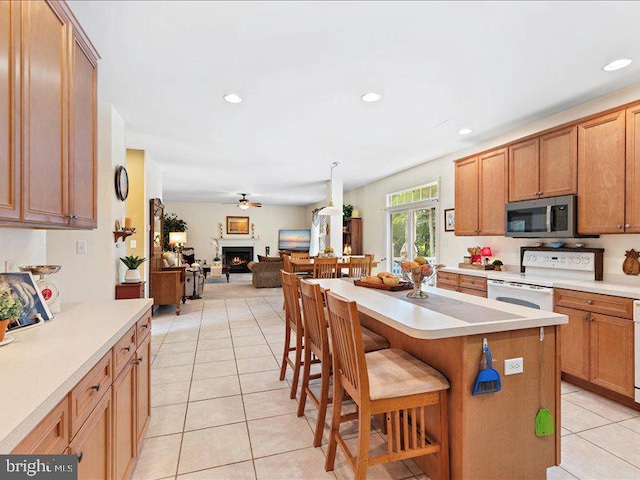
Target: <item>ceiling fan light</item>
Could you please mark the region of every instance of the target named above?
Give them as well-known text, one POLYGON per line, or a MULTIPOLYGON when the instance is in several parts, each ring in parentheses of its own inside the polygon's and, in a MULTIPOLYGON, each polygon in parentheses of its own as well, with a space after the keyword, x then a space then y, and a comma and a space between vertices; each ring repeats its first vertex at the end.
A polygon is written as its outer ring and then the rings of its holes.
POLYGON ((318 213, 318 215, 327 216, 338 216, 338 215, 342 216, 344 214, 343 213, 342 209, 333 205, 332 201, 331 201, 328 206, 321 209, 318 213))
POLYGON ((250 205, 246 202, 242 202, 237 206, 241 209, 246 210, 250 208, 250 205))

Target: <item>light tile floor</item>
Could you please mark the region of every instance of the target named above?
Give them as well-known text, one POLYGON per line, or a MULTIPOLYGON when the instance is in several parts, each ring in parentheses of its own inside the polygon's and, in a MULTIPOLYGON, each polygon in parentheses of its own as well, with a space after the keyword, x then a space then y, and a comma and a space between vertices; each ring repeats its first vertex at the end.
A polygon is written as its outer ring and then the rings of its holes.
MULTIPOLYGON (((324 472, 327 423, 322 447, 314 449, 311 445, 317 411, 309 401, 305 417, 296 417, 297 401, 289 399, 289 378, 283 382, 278 381, 279 364, 283 343, 282 295, 265 297, 210 299, 187 302, 180 316, 175 316, 167 309, 153 317, 152 338, 152 417, 141 455, 133 475, 134 479, 292 479, 353 478, 343 456, 338 455, 334 472, 324 472)), ((640 479, 640 412, 622 406, 569 384, 562 383, 562 466, 549 469, 548 479, 640 479)), ((423 473, 411 460, 368 469, 368 479, 426 479, 423 473)), ((384 440, 374 421, 371 442, 372 448, 383 448, 384 440)), ((357 432, 355 421, 344 425, 345 432, 354 437, 357 432)))

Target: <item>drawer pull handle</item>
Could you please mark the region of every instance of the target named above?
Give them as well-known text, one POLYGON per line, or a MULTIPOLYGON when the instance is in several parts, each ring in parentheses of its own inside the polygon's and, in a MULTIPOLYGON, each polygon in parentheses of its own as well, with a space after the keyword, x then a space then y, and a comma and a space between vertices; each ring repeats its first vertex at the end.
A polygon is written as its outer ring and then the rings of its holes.
POLYGON ((78 454, 76 454, 79 464, 82 461, 83 457, 83 451, 82 451, 78 454))
POLYGON ((145 329, 149 327, 149 324, 144 324, 140 326, 142 327, 140 328, 145 328, 145 329))
POLYGON ((127 347, 123 347, 122 350, 127 350, 125 351, 129 352, 131 348, 130 346, 125 346, 127 347))
POLYGON ((137 365, 141 364, 143 361, 143 357, 140 357, 138 358, 133 362, 137 365))
POLYGON ((587 300, 587 304, 591 305, 592 303, 593 305, 593 300, 589 299, 587 300))
POLYGON ((589 316, 588 315, 584 315, 583 318, 583 320, 589 320, 589 316))
POLYGON ((97 393, 100 389, 100 385, 101 386, 99 382, 97 385, 95 385, 91 386, 91 389, 94 389, 97 393))

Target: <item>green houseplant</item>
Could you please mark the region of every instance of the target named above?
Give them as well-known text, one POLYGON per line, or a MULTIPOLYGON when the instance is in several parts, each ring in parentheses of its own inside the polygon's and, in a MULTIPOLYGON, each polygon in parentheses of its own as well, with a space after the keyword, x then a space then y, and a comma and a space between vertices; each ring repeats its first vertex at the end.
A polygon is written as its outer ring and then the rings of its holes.
POLYGON ((138 267, 147 260, 145 258, 136 256, 126 256, 119 259, 126 265, 128 269, 125 275, 124 283, 137 283, 141 282, 141 278, 138 267))
POLYGON ((179 218, 176 214, 172 213, 170 214, 165 214, 163 224, 163 250, 166 251, 172 250, 169 244, 169 232, 184 232, 188 230, 187 223, 183 220, 179 218))
POLYGON ((344 218, 351 218, 354 208, 354 206, 349 204, 347 205, 343 205, 343 214, 344 218))
POLYGON ((0 286, 0 343, 4 340, 5 333, 8 326, 12 321, 19 318, 22 312, 23 304, 21 300, 12 290, 8 284, 2 283, 0 286))

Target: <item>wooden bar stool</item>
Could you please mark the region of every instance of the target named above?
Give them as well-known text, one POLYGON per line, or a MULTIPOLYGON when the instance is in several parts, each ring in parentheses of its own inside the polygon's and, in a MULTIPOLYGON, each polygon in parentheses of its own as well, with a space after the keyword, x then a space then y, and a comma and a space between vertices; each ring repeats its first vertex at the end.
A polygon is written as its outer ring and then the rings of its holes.
POLYGON ((352 278, 360 278, 371 275, 371 258, 366 256, 364 257, 351 257, 349 260, 349 271, 348 276, 352 278))
MULTIPOLYGON (((301 279, 299 283, 303 314, 304 338, 304 367, 301 388, 301 396, 297 414, 300 418, 304 413, 307 395, 318 409, 318 414, 313 444, 315 448, 321 445, 327 408, 331 401, 328 396, 331 367, 331 352, 329 340, 327 319, 325 315, 322 298, 322 293, 319 285, 301 279), (309 387, 309 380, 321 377, 321 388, 319 399, 309 387), (321 373, 313 375, 310 374, 310 367, 312 363, 312 354, 321 362, 321 373)), ((366 328, 362 327, 362 336, 365 351, 369 352, 387 348, 389 344, 387 339, 366 328)))
POLYGON ((317 257, 314 259, 313 272, 313 278, 320 278, 324 279, 331 278, 337 278, 337 271, 338 257, 317 257))
MULTIPOLYGON (((285 339, 279 380, 282 381, 285 379, 287 364, 293 369, 293 376, 290 395, 290 398, 295 399, 296 395, 300 372, 300 369, 303 364, 302 356, 304 347, 303 341, 304 335, 304 330, 298 294, 298 279, 295 274, 286 272, 281 270, 282 285, 285 307, 285 339), (295 346, 291 347, 291 332, 295 333, 295 346), (290 360, 289 353, 295 350, 295 360, 290 360)), ((310 363, 319 363, 318 359, 310 361, 310 363)))
POLYGON ((448 381, 440 372, 404 351, 397 349, 387 349, 365 354, 356 302, 346 300, 328 291, 326 295, 331 333, 334 386, 333 401, 334 405, 329 444, 325 467, 327 471, 333 471, 337 445, 341 447, 358 480, 366 478, 367 467, 430 454, 437 455, 440 471, 440 478, 450 478, 447 414, 447 397, 448 381), (359 416, 358 453, 354 458, 339 431, 341 420, 341 407, 344 390, 349 394, 358 407, 359 416), (374 456, 369 456, 370 415, 385 413, 388 445, 387 453, 374 456), (425 407, 439 406, 439 430, 437 440, 430 437, 426 430, 425 407))

